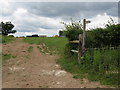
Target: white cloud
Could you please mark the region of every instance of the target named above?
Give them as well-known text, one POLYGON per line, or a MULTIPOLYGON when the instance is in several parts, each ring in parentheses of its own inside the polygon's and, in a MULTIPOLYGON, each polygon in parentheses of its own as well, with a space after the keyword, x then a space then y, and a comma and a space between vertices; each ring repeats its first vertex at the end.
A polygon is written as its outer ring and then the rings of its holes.
POLYGON ((15 16, 17 15, 21 16, 19 15, 24 15, 28 13, 26 9, 22 8, 18 8, 14 13, 13 15, 15 16))
POLYGON ((59 29, 50 29, 48 30, 41 28, 40 27, 38 33, 44 35, 53 36, 54 35, 58 35, 59 29))
POLYGON ((34 33, 51 35, 58 33, 57 32, 53 30, 58 30, 60 29, 62 25, 61 26, 60 21, 62 21, 62 19, 58 18, 52 18, 40 16, 38 16, 28 12, 26 9, 22 8, 16 8, 18 9, 14 12, 12 16, 3 17, 2 20, 2 21, 7 22, 5 21, 10 21, 15 25, 14 30, 15 28, 18 32, 14 35, 16 36, 27 35, 36 34, 34 33))
POLYGON ((118 22, 118 18, 116 17, 111 16, 106 13, 102 14, 99 14, 96 16, 92 18, 88 19, 89 20, 92 22, 87 25, 87 29, 88 29, 92 28, 90 29, 99 27, 104 28, 105 26, 105 24, 107 24, 109 19, 109 22, 111 17, 117 24, 118 22))

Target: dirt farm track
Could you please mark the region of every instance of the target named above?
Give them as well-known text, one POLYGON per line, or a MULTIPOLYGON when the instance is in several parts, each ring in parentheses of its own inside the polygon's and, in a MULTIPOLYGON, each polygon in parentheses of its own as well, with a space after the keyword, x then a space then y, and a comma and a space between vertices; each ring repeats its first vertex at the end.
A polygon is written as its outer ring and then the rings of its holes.
POLYGON ((96 87, 103 88, 108 88, 108 86, 101 85, 99 82, 91 82, 86 79, 80 80, 82 79, 74 79, 72 74, 62 69, 60 65, 56 64, 55 60, 58 58, 59 58, 59 56, 40 53, 39 49, 36 47, 41 47, 41 45, 29 44, 22 42, 22 38, 17 38, 16 40, 10 43, 2 45, 2 52, 6 54, 10 54, 17 57, 13 58, 12 58, 3 62, 2 73, 2 87, 5 88, 98 88, 96 87), (30 53, 27 51, 30 46, 34 47, 33 48, 33 51, 30 53))

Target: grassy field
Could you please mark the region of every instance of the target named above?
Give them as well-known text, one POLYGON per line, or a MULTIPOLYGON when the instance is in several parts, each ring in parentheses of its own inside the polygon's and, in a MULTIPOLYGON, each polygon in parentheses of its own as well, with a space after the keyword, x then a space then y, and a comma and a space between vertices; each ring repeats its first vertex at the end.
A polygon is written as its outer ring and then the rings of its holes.
POLYGON ((31 44, 45 44, 51 51, 55 51, 60 54, 63 54, 64 52, 65 44, 67 43, 67 39, 63 37, 38 37, 40 38, 36 37, 31 37, 33 38, 29 37, 26 37, 28 38, 24 38, 23 41, 24 42, 31 44))
POLYGON ((0 34, 0 43, 8 43, 15 40, 16 38, 9 36, 1 36, 0 34))

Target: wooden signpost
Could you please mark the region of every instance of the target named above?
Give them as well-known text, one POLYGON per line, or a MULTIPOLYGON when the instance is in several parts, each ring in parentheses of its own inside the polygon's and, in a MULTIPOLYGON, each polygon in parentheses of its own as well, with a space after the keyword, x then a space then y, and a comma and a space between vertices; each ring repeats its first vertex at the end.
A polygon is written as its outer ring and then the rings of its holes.
POLYGON ((80 64, 81 59, 80 61, 82 55, 83 55, 85 47, 85 34, 86 24, 89 23, 90 23, 90 21, 86 21, 86 19, 84 19, 83 22, 83 34, 79 34, 79 40, 70 41, 70 43, 77 43, 78 45, 78 50, 70 50, 73 52, 78 53, 78 64, 80 64))

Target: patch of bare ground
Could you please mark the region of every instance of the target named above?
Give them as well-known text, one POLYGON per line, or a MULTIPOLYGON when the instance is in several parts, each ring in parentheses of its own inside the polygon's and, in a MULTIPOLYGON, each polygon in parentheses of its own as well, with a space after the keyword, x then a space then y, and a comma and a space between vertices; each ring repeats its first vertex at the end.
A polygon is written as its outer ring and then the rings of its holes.
POLYGON ((40 45, 28 44, 22 42, 22 38, 18 38, 17 40, 13 42, 8 44, 3 44, 2 47, 3 47, 2 49, 3 53, 11 54, 14 56, 18 56, 15 58, 13 58, 4 62, 3 61, 3 66, 2 75, 3 73, 2 82, 3 88, 85 88, 83 87, 90 88, 97 88, 95 87, 104 88, 109 88, 106 86, 102 85, 101 86, 99 82, 90 82, 86 79, 81 80, 79 79, 74 79, 72 74, 63 70, 62 70, 60 65, 56 64, 55 60, 59 57, 55 55, 41 54, 38 48, 38 47, 42 47, 40 45), (29 52, 27 51, 30 46, 34 47, 33 48, 32 52, 29 52))

